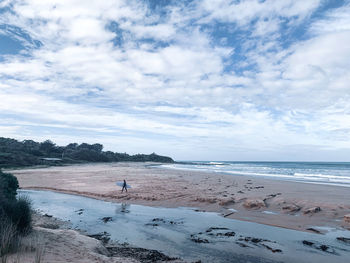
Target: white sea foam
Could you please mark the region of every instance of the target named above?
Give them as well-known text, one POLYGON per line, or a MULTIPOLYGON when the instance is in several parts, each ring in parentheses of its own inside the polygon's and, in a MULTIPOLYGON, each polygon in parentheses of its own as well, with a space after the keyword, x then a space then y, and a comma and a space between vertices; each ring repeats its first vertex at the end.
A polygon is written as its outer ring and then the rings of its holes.
POLYGON ((350 164, 318 163, 314 163, 310 164, 306 163, 261 163, 257 162, 253 163, 231 163, 227 162, 223 163, 217 162, 204 162, 202 163, 198 162, 194 164, 176 164, 164 165, 163 167, 172 169, 223 173, 234 175, 243 175, 261 177, 265 177, 283 180, 303 182, 311 183, 324 184, 341 185, 350 187, 350 164))

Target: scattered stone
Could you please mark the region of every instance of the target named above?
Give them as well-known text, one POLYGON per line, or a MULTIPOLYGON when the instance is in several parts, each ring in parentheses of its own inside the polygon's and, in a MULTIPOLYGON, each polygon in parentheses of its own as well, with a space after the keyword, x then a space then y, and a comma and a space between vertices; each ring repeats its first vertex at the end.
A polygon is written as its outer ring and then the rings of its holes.
POLYGON ((319 207, 314 207, 306 209, 303 213, 306 214, 312 214, 310 215, 317 213, 321 211, 321 208, 319 207))
POLYGON ((305 245, 318 250, 332 254, 336 254, 335 250, 332 248, 326 245, 318 243, 318 244, 314 242, 305 240, 304 240, 301 242, 305 245))
POLYGON ((344 215, 344 221, 345 223, 349 223, 350 225, 350 214, 346 214, 348 215, 344 215))
POLYGON ((226 214, 223 214, 223 217, 227 217, 235 213, 236 212, 230 212, 226 214))
POLYGON ((240 247, 249 248, 251 247, 245 244, 240 242, 236 242, 236 245, 237 243, 240 247))
POLYGON ((112 221, 112 217, 103 217, 102 220, 105 224, 106 223, 112 221))
POLYGON ((301 207, 294 204, 288 204, 290 205, 286 205, 282 207, 283 210, 287 212, 295 213, 301 210, 301 207))
POLYGON ((165 220, 161 218, 155 218, 151 220, 153 221, 151 222, 161 222, 165 223, 165 220))
POLYGON ((177 258, 170 257, 156 250, 151 250, 142 248, 126 247, 120 246, 122 247, 116 247, 112 246, 114 247, 107 247, 107 249, 111 255, 112 256, 119 256, 131 258, 136 259, 141 262, 145 263, 156 262, 165 262, 177 260, 179 259, 177 258))
POLYGON ((74 211, 79 215, 83 214, 84 209, 80 209, 78 210, 74 211))
POLYGON ((231 231, 232 232, 218 233, 217 232, 216 236, 220 236, 231 237, 235 236, 235 232, 231 231))
POLYGON ((314 228, 308 228, 305 230, 311 231, 318 234, 322 234, 322 232, 314 228))
POLYGON ((144 224, 147 226, 151 226, 155 227, 161 225, 159 224, 163 224, 176 225, 183 224, 183 221, 181 221, 177 222, 172 220, 168 221, 162 218, 156 218, 152 219, 150 223, 144 224))
POLYGON ((244 202, 243 206, 247 208, 248 209, 259 209, 263 207, 266 207, 266 205, 264 201, 260 199, 248 199, 244 202))
POLYGON ((350 244, 350 238, 342 237, 337 237, 336 239, 343 242, 347 244, 350 244))
POLYGON ((221 206, 226 206, 235 204, 235 199, 233 198, 226 198, 222 200, 219 202, 220 207, 221 206))
MULTIPOLYGON (((276 242, 264 239, 251 237, 242 237, 242 236, 237 240, 242 241, 243 241, 247 243, 250 243, 256 246, 263 247, 269 250, 273 253, 282 253, 282 250, 278 248, 274 248, 266 244, 266 242, 271 243, 276 243, 276 242)), ((239 242, 235 242, 242 247, 250 247, 243 243, 239 242)))
POLYGON ((221 227, 223 228, 219 227, 211 227, 205 231, 208 232, 206 233, 210 232, 214 230, 230 230, 227 228, 221 227))
POLYGON ((104 231, 105 232, 97 233, 99 234, 88 235, 88 236, 96 239, 101 241, 104 245, 108 244, 110 240, 110 234, 104 231))
POLYGON ((206 239, 198 237, 194 235, 191 235, 191 241, 195 242, 196 243, 208 243, 210 242, 206 239))
POLYGON ((240 190, 241 191, 236 192, 239 193, 244 194, 244 192, 240 190))
POLYGON ((262 246, 266 248, 272 252, 273 253, 280 253, 283 251, 280 249, 275 249, 265 244, 262 244, 262 246))
POLYGON ((44 216, 45 217, 52 218, 53 216, 45 213, 44 216))
POLYGON ((262 200, 265 201, 273 198, 279 195, 281 195, 281 193, 275 193, 277 194, 273 194, 267 195, 265 199, 262 200))
POLYGON ((160 225, 156 223, 155 223, 148 223, 144 225, 148 226, 152 226, 155 227, 160 225))
POLYGON ((57 224, 51 223, 46 223, 38 225, 40 227, 50 229, 58 229, 61 227, 57 224))
POLYGON ((301 242, 305 245, 309 246, 313 246, 315 244, 313 242, 305 240, 304 240, 301 242))

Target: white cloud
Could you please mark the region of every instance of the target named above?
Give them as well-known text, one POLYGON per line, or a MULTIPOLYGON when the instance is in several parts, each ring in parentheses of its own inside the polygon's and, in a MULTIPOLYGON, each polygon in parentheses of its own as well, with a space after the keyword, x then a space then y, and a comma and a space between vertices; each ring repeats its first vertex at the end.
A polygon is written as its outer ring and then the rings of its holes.
MULTIPOLYGON (((44 129, 55 128, 70 131, 72 140, 80 138, 76 134, 80 132, 95 132, 97 138, 109 144, 120 135, 125 139, 138 141, 143 149, 152 148, 154 143, 163 151, 168 143, 173 146, 166 154, 174 152, 188 156, 199 154, 194 149, 200 144, 215 155, 221 147, 228 157, 236 150, 246 156, 259 148, 278 152, 285 147, 302 145, 306 147, 339 149, 349 147, 350 113, 347 105, 349 101, 350 35, 349 5, 329 11, 321 18, 313 18, 311 25, 309 17, 321 4, 319 0, 301 1, 203 1, 166 6, 164 15, 149 10, 145 3, 138 1, 81 1, 54 1, 24 0, 13 2, 13 13, 7 12, 1 16, 0 23, 18 27, 43 44, 38 49, 28 49, 25 53, 5 56, 0 63, 0 110, 5 121, 0 123, 4 133, 22 138, 29 136, 40 138, 47 136, 44 129), (284 46, 282 37, 304 23, 309 26, 305 40, 294 39, 291 44, 284 46), (225 36, 216 36, 215 22, 224 23, 228 28, 225 36), (34 126, 42 127, 42 136, 34 134, 34 126), (236 43, 231 38, 237 31, 241 34, 236 43), (6 122, 14 124, 9 127, 6 122)), ((66 141, 57 131, 54 136, 59 141, 66 141)), ((132 146, 137 151, 137 143, 132 146)))

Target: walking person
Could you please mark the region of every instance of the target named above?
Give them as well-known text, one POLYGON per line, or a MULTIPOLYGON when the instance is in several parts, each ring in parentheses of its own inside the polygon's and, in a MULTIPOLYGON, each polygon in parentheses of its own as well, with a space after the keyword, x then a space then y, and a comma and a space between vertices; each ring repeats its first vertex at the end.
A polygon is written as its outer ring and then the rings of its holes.
POLYGON ((124 188, 127 193, 127 184, 125 180, 125 178, 123 183, 122 190, 123 193, 124 188))

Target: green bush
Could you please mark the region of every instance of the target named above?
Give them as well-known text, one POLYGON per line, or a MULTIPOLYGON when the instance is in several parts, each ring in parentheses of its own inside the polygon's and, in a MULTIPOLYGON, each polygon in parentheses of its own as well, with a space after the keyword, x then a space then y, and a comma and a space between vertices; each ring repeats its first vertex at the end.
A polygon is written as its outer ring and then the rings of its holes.
POLYGON ((0 169, 0 191, 2 196, 7 199, 15 199, 16 197, 17 192, 16 192, 19 186, 17 178, 11 174, 7 173, 3 173, 0 169))
POLYGON ((19 235, 23 235, 28 233, 31 229, 32 218, 31 215, 31 204, 30 200, 26 197, 20 196, 17 200, 16 198, 18 186, 17 178, 10 174, 4 173, 0 171, 0 256, 4 255, 15 248, 19 235))

